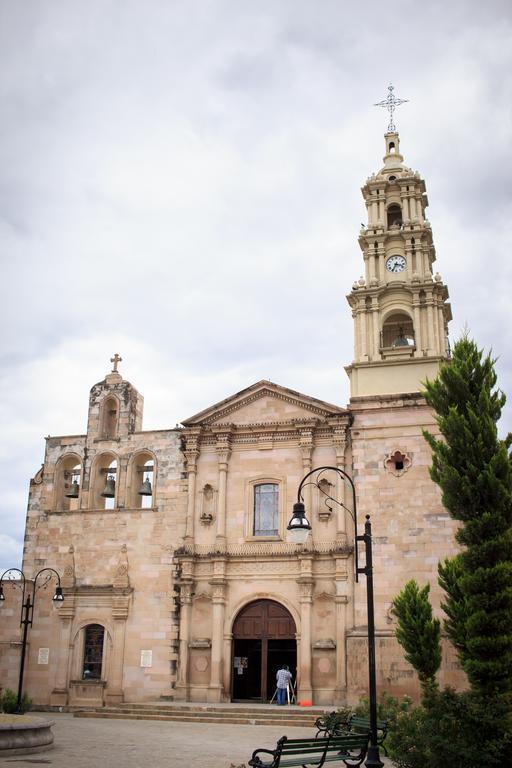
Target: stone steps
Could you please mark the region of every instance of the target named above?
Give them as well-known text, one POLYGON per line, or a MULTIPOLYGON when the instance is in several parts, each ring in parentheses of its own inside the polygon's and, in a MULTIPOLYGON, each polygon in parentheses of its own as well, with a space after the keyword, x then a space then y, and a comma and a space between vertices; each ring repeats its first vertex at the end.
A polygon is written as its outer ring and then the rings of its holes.
POLYGON ((198 722, 205 723, 266 725, 293 726, 313 728, 315 719, 325 710, 320 708, 307 712, 297 709, 278 710, 277 707, 242 707, 232 706, 218 707, 206 705, 177 705, 169 706, 154 704, 123 704, 113 707, 106 707, 74 712, 75 717, 88 718, 151 720, 177 722, 198 722))

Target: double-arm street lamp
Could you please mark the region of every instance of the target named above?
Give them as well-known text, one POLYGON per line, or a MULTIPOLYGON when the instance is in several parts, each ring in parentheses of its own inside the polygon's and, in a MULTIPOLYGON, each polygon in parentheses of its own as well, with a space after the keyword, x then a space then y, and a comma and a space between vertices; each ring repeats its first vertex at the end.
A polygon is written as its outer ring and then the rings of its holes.
POLYGON ((311 526, 306 516, 303 494, 303 488, 308 484, 316 487, 325 497, 326 504, 331 509, 328 502, 332 502, 346 509, 353 519, 355 531, 354 544, 355 580, 359 581, 359 574, 366 574, 367 584, 368 653, 369 696, 370 714, 370 744, 365 765, 369 768, 382 768, 383 764, 380 758, 377 740, 377 708, 376 685, 375 650, 374 598, 373 591, 372 540, 370 517, 366 516, 364 534, 358 536, 357 525, 357 512, 355 487, 352 478, 343 470, 336 467, 324 466, 313 470, 306 474, 301 481, 298 489, 297 500, 293 507, 293 514, 287 528, 290 533, 290 538, 298 543, 303 543, 311 530, 311 526), (341 501, 332 497, 325 490, 325 485, 321 485, 322 475, 328 472, 335 472, 345 481, 349 481, 352 491, 352 510, 348 509, 341 501), (359 563, 358 542, 363 542, 365 546, 365 564, 362 568, 359 563))
POLYGON ((54 603, 61 603, 64 599, 60 581, 60 576, 54 568, 42 568, 35 576, 33 580, 27 580, 23 572, 16 568, 6 569, 0 578, 0 606, 5 600, 3 588, 4 582, 13 582, 19 578, 14 575, 18 573, 21 580, 21 588, 16 582, 11 585, 22 589, 22 600, 20 624, 23 628, 21 655, 18 688, 16 713, 21 714, 21 710, 23 679, 28 632, 28 628, 32 625, 36 593, 40 588, 46 588, 54 574, 57 579, 57 584, 53 598, 54 603), (46 576, 40 580, 41 575, 45 572, 46 576))

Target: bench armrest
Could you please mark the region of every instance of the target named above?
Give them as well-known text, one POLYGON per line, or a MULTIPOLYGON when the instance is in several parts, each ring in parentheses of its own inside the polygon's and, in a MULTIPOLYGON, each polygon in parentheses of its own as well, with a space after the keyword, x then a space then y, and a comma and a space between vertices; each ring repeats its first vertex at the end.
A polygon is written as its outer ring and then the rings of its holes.
POLYGON ((247 763, 255 768, 264 764, 258 756, 260 754, 266 754, 272 756, 273 760, 273 765, 276 758, 276 751, 269 750, 261 748, 254 751, 251 758, 247 763))

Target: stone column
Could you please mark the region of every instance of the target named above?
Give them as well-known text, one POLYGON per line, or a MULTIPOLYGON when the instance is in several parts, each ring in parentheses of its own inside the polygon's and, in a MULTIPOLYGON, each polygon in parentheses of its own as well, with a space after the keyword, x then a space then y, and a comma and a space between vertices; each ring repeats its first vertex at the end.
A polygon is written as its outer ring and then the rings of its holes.
POLYGON ((336 557, 335 586, 336 590, 335 605, 336 659, 336 669, 335 704, 344 704, 345 700, 347 681, 346 671, 347 665, 346 652, 347 608, 347 604, 349 600, 348 593, 348 580, 347 557, 336 557))
POLYGON ((360 311, 361 333, 361 356, 363 360, 367 361, 368 359, 367 328, 367 316, 366 309, 363 304, 360 311))
POLYGON ((444 317, 442 308, 442 304, 437 307, 438 330, 439 346, 439 353, 444 355, 446 351, 445 334, 444 321, 444 317))
POLYGON ((50 697, 50 706, 66 706, 68 703, 68 679, 70 659, 71 639, 72 622, 75 615, 74 596, 66 592, 65 599, 65 603, 59 608, 60 630, 59 646, 57 652, 58 661, 55 682, 55 687, 52 691, 50 697))
MULTIPOLYGON (((313 428, 305 426, 300 429, 300 447, 302 455, 302 477, 312 470, 313 435, 313 428)), ((313 512, 312 489, 312 485, 306 485, 303 490, 305 508, 307 517, 312 527, 312 538, 313 536, 313 529, 314 525, 313 520, 314 515, 313 512)), ((287 521, 289 518, 288 509, 286 512, 288 514, 287 521)))
POLYGON ((380 195, 379 196, 378 200, 379 206, 379 223, 384 226, 386 226, 385 217, 385 201, 384 196, 380 195))
POLYGON ((434 324, 432 294, 430 290, 427 294, 427 345, 429 351, 435 351, 435 339, 434 324))
POLYGON ((216 447, 218 460, 218 505, 217 524, 216 547, 222 551, 226 548, 226 515, 227 483, 228 465, 231 452, 231 437, 230 432, 217 433, 217 443, 216 447))
POLYGON ((183 563, 183 571, 188 566, 186 575, 182 577, 180 583, 181 588, 180 595, 180 615, 179 638, 179 655, 176 688, 175 686, 177 700, 189 701, 189 652, 192 598, 193 582, 190 574, 191 572, 192 563, 183 563))
MULTIPOLYGON (((345 471, 345 456, 347 441, 346 425, 342 425, 334 429, 333 442, 336 454, 336 467, 345 471)), ((340 505, 336 505, 336 517, 337 521, 336 532, 336 544, 344 547, 347 543, 346 518, 346 510, 340 505)), ((335 489, 334 497, 344 505, 346 502, 346 481, 336 472, 335 489)))
POLYGON ((186 528, 185 533, 185 543, 192 547, 194 542, 196 482, 197 470, 197 461, 199 454, 199 434, 191 434, 186 436, 186 443, 185 454, 187 462, 188 488, 186 528))
POLYGON ((415 356, 422 356, 423 352, 423 340, 421 328, 421 315, 419 295, 418 291, 415 291, 413 295, 413 301, 412 301, 414 321, 415 341, 416 347, 415 356))
POLYGON ((378 211, 378 202, 376 198, 374 198, 371 202, 371 223, 372 225, 376 225, 378 221, 379 216, 378 211))
MULTIPOLYGON (((128 457, 119 457, 117 465, 117 472, 115 476, 116 486, 116 502, 118 508, 125 508, 127 504, 127 483, 128 465, 129 461, 128 457)), ((132 478, 132 482, 134 482, 135 478, 132 478)))
POLYGON ((299 683, 298 700, 312 700, 313 695, 312 682, 312 654, 311 649, 312 645, 311 622, 314 580, 312 573, 312 555, 300 557, 301 575, 297 578, 300 596, 301 628, 300 661, 299 683))
POLYGON ((116 594, 114 590, 112 614, 114 629, 113 643, 111 660, 110 675, 107 685, 106 700, 107 704, 114 704, 121 703, 124 697, 123 690, 123 676, 126 621, 128 616, 129 600, 129 595, 123 594, 116 594))
POLYGON ((227 700, 230 696, 232 665, 232 651, 233 633, 224 633, 223 669, 223 690, 224 696, 227 700))
POLYGON ((224 625, 227 581, 225 577, 226 563, 225 558, 219 558, 214 561, 214 576, 209 582, 212 588, 212 633, 210 682, 207 696, 209 702, 220 702, 223 698, 223 657, 224 635, 224 625))
POLYGON ((372 297, 372 307, 371 311, 372 315, 373 343, 373 352, 372 359, 376 360, 380 360, 380 337, 379 316, 378 297, 372 297))
POLYGON ((405 192, 402 197, 402 218, 404 222, 405 222, 409 221, 410 217, 409 208, 409 201, 407 192, 405 192))

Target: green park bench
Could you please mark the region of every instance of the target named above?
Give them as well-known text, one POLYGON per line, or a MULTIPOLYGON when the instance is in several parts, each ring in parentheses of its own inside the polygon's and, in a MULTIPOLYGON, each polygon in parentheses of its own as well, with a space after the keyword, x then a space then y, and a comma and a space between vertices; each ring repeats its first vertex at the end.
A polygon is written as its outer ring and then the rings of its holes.
MULTIPOLYGON (((345 722, 336 721, 335 712, 333 712, 328 715, 317 718, 314 725, 317 729, 317 737, 331 735, 341 735, 349 733, 367 734, 370 730, 370 722, 369 718, 354 715, 350 715, 345 722), (336 722, 334 729, 331 722, 336 722)), ((388 732, 388 725, 387 721, 381 720, 377 720, 377 742, 378 746, 383 748, 385 754, 388 755, 384 742, 388 732)))
POLYGON ((344 763, 347 768, 356 768, 361 765, 367 753, 369 738, 369 733, 348 733, 341 735, 331 735, 321 738, 288 739, 287 735, 278 740, 275 750, 259 749, 254 751, 249 763, 252 768, 286 768, 297 766, 320 768, 326 763, 344 763))

